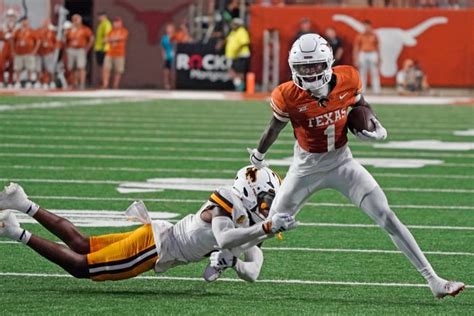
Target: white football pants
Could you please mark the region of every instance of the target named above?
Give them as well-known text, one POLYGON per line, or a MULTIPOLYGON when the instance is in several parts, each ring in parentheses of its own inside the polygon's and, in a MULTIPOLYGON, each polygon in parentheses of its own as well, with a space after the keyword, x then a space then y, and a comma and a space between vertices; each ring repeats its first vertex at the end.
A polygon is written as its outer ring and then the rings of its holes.
POLYGON ((379 71, 378 66, 378 62, 379 58, 377 52, 360 52, 358 58, 359 66, 359 70, 362 82, 363 88, 363 92, 367 92, 368 72, 370 71, 371 84, 372 88, 372 92, 376 94, 380 93, 381 88, 379 71))
MULTIPOLYGON (((292 215, 297 214, 303 205, 310 196, 321 189, 330 188, 337 190, 345 196, 355 205, 359 207, 375 221, 380 227, 386 231, 399 250, 404 253, 419 272, 428 280, 436 275, 410 232, 400 221, 390 208, 385 194, 370 173, 353 158, 348 149, 350 154, 344 153, 345 158, 339 166, 327 171, 299 175, 298 171, 304 162, 299 158, 296 149, 293 163, 279 190, 271 207, 269 218, 276 213, 288 213, 292 215)), ((313 170, 317 170, 316 165, 313 170)))

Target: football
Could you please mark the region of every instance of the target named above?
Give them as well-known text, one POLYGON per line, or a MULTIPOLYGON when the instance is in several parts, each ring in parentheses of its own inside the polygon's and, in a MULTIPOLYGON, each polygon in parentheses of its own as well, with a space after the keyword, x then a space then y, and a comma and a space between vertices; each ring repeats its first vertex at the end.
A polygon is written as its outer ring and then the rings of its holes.
POLYGON ((361 132, 362 130, 373 131, 377 128, 376 127, 372 120, 375 116, 374 112, 370 108, 363 106, 357 106, 350 111, 348 115, 347 126, 349 130, 350 130, 352 134, 356 135, 356 132, 361 132))

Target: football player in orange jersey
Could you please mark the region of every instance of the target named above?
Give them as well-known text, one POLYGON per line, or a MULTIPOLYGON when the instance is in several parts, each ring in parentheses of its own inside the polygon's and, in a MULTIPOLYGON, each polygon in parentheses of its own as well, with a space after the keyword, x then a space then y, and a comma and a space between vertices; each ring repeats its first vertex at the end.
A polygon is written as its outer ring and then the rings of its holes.
MULTIPOLYGON (((370 107, 362 95, 362 85, 358 72, 352 66, 338 66, 331 68, 334 61, 332 50, 325 39, 314 33, 301 36, 293 45, 289 53, 289 63, 292 73, 292 81, 285 82, 274 89, 271 96, 272 117, 269 125, 264 132, 256 149, 249 149, 251 163, 258 168, 266 166, 264 156, 288 122, 292 124, 296 140, 293 161, 271 207, 270 215, 284 212, 293 215, 299 212, 305 201, 313 194, 322 189, 331 188, 340 192, 366 213, 382 228, 387 232, 399 250, 405 254, 413 265, 427 281, 435 297, 441 298, 447 295, 456 296, 464 287, 464 283, 444 280, 437 275, 407 228, 400 221, 390 208, 386 196, 374 178, 353 158, 347 143, 347 116, 349 107, 370 107)), ((356 136, 365 141, 374 141, 386 139, 387 133, 379 121, 374 119, 376 129, 371 132, 364 130, 356 136)))

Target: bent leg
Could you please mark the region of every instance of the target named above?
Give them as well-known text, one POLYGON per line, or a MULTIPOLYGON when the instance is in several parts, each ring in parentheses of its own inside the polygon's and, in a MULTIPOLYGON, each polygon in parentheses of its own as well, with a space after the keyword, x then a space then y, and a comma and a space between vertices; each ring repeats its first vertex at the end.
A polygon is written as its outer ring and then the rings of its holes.
POLYGON ((125 238, 87 255, 87 260, 90 278, 95 281, 116 280, 128 279, 136 276, 153 268, 158 256, 154 240, 152 226, 148 224, 140 227, 131 233, 125 238))
POLYGON ((81 254, 86 254, 90 252, 90 243, 89 238, 81 233, 74 224, 73 224, 68 220, 50 212, 40 207, 37 212, 32 217, 37 221, 44 227, 60 239, 69 247, 75 252, 81 254))
POLYGON ((429 281, 433 278, 437 277, 430 264, 418 245, 415 239, 411 233, 390 208, 386 196, 380 187, 376 187, 373 191, 366 195, 361 204, 361 209, 367 214, 383 229, 387 232, 394 243, 400 251, 402 251, 416 269, 429 281))
POLYGON ((67 247, 64 246, 37 236, 32 235, 26 245, 45 258, 61 267, 73 276, 77 278, 88 278, 89 276, 86 256, 75 252, 67 247))
POLYGON ((390 208, 385 194, 375 180, 366 169, 353 159, 352 159, 332 173, 330 177, 332 187, 342 193, 352 201, 355 205, 359 207, 377 223, 380 227, 386 231, 399 250, 403 252, 418 271, 429 281, 433 278, 438 278, 410 232, 400 221, 390 208))

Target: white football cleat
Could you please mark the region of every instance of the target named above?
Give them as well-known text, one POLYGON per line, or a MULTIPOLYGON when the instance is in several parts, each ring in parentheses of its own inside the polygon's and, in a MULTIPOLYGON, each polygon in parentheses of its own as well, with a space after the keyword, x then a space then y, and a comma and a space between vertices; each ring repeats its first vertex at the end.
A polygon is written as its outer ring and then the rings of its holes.
POLYGON ((10 209, 17 210, 26 214, 28 214, 32 209, 37 206, 29 200, 26 194, 21 186, 15 183, 10 183, 10 185, 5 187, 5 188, 0 194, 0 210, 6 209, 10 209))
POLYGON ((16 240, 18 239, 18 231, 20 227, 19 223, 14 213, 10 211, 2 211, 4 212, 0 212, 0 237, 7 237, 11 239, 16 240))
POLYGON ((203 276, 204 280, 208 282, 213 282, 217 280, 221 275, 224 270, 222 269, 217 269, 208 264, 205 269, 203 276))
POLYGON ((453 296, 453 297, 457 295, 462 291, 464 290, 465 286, 465 284, 461 282, 453 281, 449 281, 442 279, 440 279, 429 284, 432 292, 435 297, 439 299, 441 299, 448 295, 453 296))

